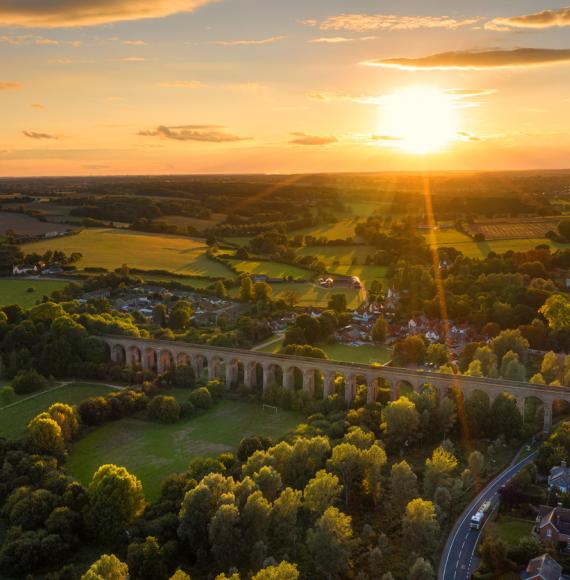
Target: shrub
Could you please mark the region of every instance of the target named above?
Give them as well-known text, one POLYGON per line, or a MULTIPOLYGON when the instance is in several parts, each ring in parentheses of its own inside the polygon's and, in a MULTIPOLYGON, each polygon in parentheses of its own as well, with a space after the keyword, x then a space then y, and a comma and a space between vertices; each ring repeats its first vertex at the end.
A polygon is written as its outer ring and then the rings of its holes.
POLYGON ((209 390, 205 387, 203 387, 193 391, 190 395, 188 400, 198 409, 207 409, 211 408, 213 404, 213 400, 209 390))
POLYGON ((16 393, 23 394, 35 392, 44 389, 48 384, 47 379, 41 375, 34 369, 20 371, 12 381, 12 385, 16 393))
POLYGON ((36 287, 31 286, 33 287, 28 287, 26 290, 27 293, 32 293, 36 291, 35 288, 36 287))
POLYGON ((188 400, 181 404, 181 417, 186 418, 190 417, 194 414, 195 410, 193 403, 188 400))
POLYGON ((224 383, 219 379, 213 379, 208 381, 206 387, 210 393, 213 398, 221 398, 223 394, 224 390, 224 383))
POLYGON ((170 396, 156 396, 151 401, 148 408, 150 416, 158 420, 163 423, 173 423, 179 420, 181 411, 181 407, 174 397, 170 396))

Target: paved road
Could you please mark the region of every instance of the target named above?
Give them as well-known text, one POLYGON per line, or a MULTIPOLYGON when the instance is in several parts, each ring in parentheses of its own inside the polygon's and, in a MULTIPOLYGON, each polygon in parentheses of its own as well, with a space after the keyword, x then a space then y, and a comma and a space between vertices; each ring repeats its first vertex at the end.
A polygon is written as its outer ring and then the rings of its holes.
POLYGON ((490 482, 471 504, 465 510, 455 525, 448 539, 442 555, 438 576, 438 580, 469 580, 473 569, 475 551, 482 531, 473 530, 469 526, 471 517, 476 513, 481 504, 488 500, 492 502, 494 508, 498 502, 498 489, 509 481, 528 463, 534 459, 536 451, 523 460, 509 467, 490 482))

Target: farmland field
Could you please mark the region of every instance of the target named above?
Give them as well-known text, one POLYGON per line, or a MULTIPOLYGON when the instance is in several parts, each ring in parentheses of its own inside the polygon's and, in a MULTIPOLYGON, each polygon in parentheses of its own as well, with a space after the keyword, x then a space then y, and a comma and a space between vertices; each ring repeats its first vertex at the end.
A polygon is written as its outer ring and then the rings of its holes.
POLYGON ((101 267, 112 270, 125 264, 131 267, 146 270, 165 270, 198 276, 227 277, 233 276, 230 270, 218 263, 208 259, 206 255, 207 247, 203 241, 184 237, 110 229, 87 229, 76 235, 28 244, 23 247, 25 252, 44 252, 49 249, 66 251, 66 253, 81 252, 83 256, 79 266, 101 267))
POLYGON ((92 431, 74 445, 67 464, 70 473, 86 484, 99 466, 105 463, 113 463, 125 467, 142 481, 147 498, 154 499, 158 496, 161 481, 171 473, 183 472, 194 457, 213 456, 235 449, 243 437, 253 434, 267 436, 276 439, 295 428, 302 418, 298 413, 279 410, 276 414, 263 410, 260 404, 238 401, 222 400, 214 408, 199 416, 168 425, 135 418, 129 418, 109 423, 92 431))
POLYGON ((5 235, 8 230, 12 230, 17 234, 36 235, 40 235, 55 231, 62 232, 74 229, 72 226, 67 225, 42 222, 37 219, 24 214, 8 212, 0 212, 0 235, 5 235))
POLYGON ((314 275, 311 271, 291 265, 268 261, 240 260, 230 259, 229 262, 241 272, 246 272, 251 275, 255 274, 262 275, 266 275, 272 278, 286 278, 291 276, 295 279, 299 279, 310 280, 314 275))
POLYGON ((71 383, 54 389, 49 388, 42 392, 26 395, 18 396, 13 406, 0 408, 0 437, 17 437, 23 434, 29 421, 35 416, 45 410, 54 403, 59 402, 71 404, 77 404, 89 397, 103 395, 112 392, 112 388, 102 385, 75 383, 71 383))
POLYGON ((548 231, 556 231, 561 218, 557 217, 551 218, 525 218, 505 220, 493 220, 475 223, 468 226, 469 232, 473 234, 482 233, 487 240, 512 239, 543 238, 548 231))
POLYGON ((191 218, 193 217, 170 215, 172 216, 163 216, 158 220, 166 223, 183 227, 191 226, 199 230, 210 228, 226 219, 226 214, 213 213, 211 219, 191 218))
POLYGON ((277 299, 284 298, 285 291, 294 291, 298 298, 298 302, 297 306, 304 307, 315 307, 322 308, 326 307, 330 298, 334 294, 344 294, 347 301, 348 307, 353 309, 359 306, 364 300, 364 294, 363 290, 339 288, 324 288, 312 283, 285 283, 281 284, 271 284, 273 291, 272 299, 277 299))
POLYGON ((137 274, 135 275, 141 278, 146 282, 149 283, 153 282, 162 283, 174 282, 191 287, 199 289, 203 289, 207 288, 215 282, 211 279, 205 278, 182 277, 162 275, 144 274, 137 274))
POLYGON ((335 223, 320 225, 291 232, 291 236, 300 235, 310 235, 318 238, 323 237, 329 239, 343 239, 355 237, 355 226, 360 220, 357 218, 345 218, 347 219, 342 219, 335 223))
POLYGON ((7 305, 18 304, 23 307, 27 308, 34 305, 37 301, 42 299, 44 295, 49 296, 53 291, 63 289, 70 282, 45 279, 0 279, 0 305, 7 305), (34 288, 34 292, 28 292, 28 288, 34 288))

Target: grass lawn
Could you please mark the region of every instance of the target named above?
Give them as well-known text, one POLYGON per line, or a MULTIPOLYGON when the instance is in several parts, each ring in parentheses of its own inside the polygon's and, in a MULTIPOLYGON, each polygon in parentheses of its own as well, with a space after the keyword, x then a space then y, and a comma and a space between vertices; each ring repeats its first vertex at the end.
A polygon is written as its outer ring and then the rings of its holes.
POLYGON ((310 235, 318 238, 323 237, 330 240, 333 239, 345 239, 355 237, 355 226, 360 220, 355 217, 351 218, 340 219, 338 222, 328 224, 320 225, 293 231, 290 235, 294 237, 296 235, 310 235))
POLYGON ((331 296, 335 294, 344 294, 349 308, 356 308, 364 301, 364 294, 363 290, 339 288, 323 288, 316 284, 312 283, 279 283, 271 285, 273 290, 273 299, 277 299, 281 298, 286 290, 290 290, 296 293, 299 301, 297 305, 301 307, 315 307, 326 308, 331 296))
POLYGON ((492 523, 500 538, 504 540, 507 544, 511 546, 517 543, 522 537, 531 535, 532 529, 535 522, 532 520, 528 520, 506 516, 503 516, 492 523))
POLYGON ((197 276, 229 277, 233 275, 229 269, 218 263, 210 260, 206 256, 207 247, 204 241, 185 237, 138 232, 123 230, 94 228, 84 230, 77 235, 27 244, 22 248, 26 253, 37 252, 42 253, 49 249, 65 251, 67 253, 80 252, 83 256, 79 266, 102 267, 111 270, 126 264, 131 267, 147 270, 165 270, 197 276))
POLYGON ((23 307, 27 308, 32 306, 45 295, 49 296, 53 291, 63 289, 70 282, 42 279, 0 279, 0 305, 7 305, 18 304, 23 307), (27 292, 27 288, 34 288, 34 292, 27 292))
POLYGON ((140 277, 146 282, 174 282, 200 289, 204 289, 215 283, 214 280, 206 278, 185 278, 173 276, 146 274, 136 274, 136 276, 140 277))
MULTIPOLYGON (((454 247, 469 257, 478 258, 486 258, 489 252, 504 253, 510 250, 517 251, 527 251, 541 244, 547 244, 553 252, 558 249, 566 249, 570 248, 570 244, 560 244, 544 238, 537 238, 502 240, 491 240, 480 242, 475 242, 466 235, 455 230, 435 232, 437 242, 436 247, 449 246, 454 247)), ((429 244, 431 238, 426 236, 429 244)))
POLYGON ((230 259, 229 262, 241 272, 246 272, 251 275, 253 274, 266 275, 272 278, 286 278, 291 276, 295 279, 300 279, 309 280, 315 275, 308 270, 296 266, 269 261, 241 260, 230 259))
POLYGON ((214 408, 202 415, 169 425, 133 418, 112 422, 93 430, 75 444, 67 463, 70 473, 86 484, 101 464, 112 463, 125 467, 142 481, 147 498, 154 499, 158 496, 161 481, 170 474, 184 471, 192 458, 200 456, 215 456, 223 452, 235 449, 243 437, 256 434, 277 438, 295 428, 302 418, 300 414, 279 410, 276 414, 263 410, 259 404, 239 401, 222 400, 214 408))
POLYGON ((109 387, 102 385, 75 383, 70 383, 60 388, 48 389, 40 393, 18 396, 16 400, 17 404, 0 409, 0 436, 7 437, 17 437, 23 434, 29 421, 35 416, 45 410, 52 404, 58 402, 73 404, 77 404, 89 397, 107 394, 113 390, 109 387))
MULTIPOLYGON (((326 352, 330 360, 342 362, 351 362, 365 364, 370 364, 373 362, 379 362, 385 364, 391 360, 391 350, 386 347, 382 347, 371 345, 353 346, 342 344, 334 344, 332 345, 319 345, 317 346, 326 352)), ((283 343, 282 339, 258 350, 261 352, 276 353, 281 350, 283 343)))

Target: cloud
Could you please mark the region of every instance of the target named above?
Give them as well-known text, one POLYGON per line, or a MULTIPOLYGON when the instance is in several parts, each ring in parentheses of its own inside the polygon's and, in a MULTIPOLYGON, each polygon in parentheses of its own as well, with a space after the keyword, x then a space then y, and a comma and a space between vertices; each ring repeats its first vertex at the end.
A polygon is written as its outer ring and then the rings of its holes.
POLYGON ((114 59, 111 60, 114 62, 145 62, 147 59, 145 57, 135 56, 127 56, 129 57, 125 57, 114 59))
POLYGON ((471 142, 477 142, 482 140, 481 138, 470 132, 462 131, 458 133, 458 140, 462 141, 471 142))
POLYGON ((144 46, 148 44, 143 40, 125 40, 121 42, 123 45, 132 46, 144 46))
POLYGON ((466 98, 464 99, 488 96, 497 92, 495 89, 473 89, 455 88, 453 89, 447 89, 443 92, 456 98, 466 98))
POLYGON ((71 46, 77 48, 81 46, 81 41, 77 40, 60 40, 33 35, 20 35, 16 36, 8 35, 2 35, 0 38, 0 42, 12 46, 17 46, 33 44, 41 46, 71 46))
POLYGON ((320 22, 312 19, 303 21, 306 26, 318 27, 322 30, 345 30, 357 32, 380 30, 414 30, 424 28, 442 28, 452 30, 477 23, 480 19, 474 18, 459 20, 446 16, 405 16, 381 14, 376 15, 353 13, 349 13, 331 17, 320 22))
POLYGON ((396 142, 401 141, 401 138, 396 136, 388 135, 377 135, 375 134, 370 136, 371 141, 388 142, 396 142))
POLYGON ((166 126, 162 125, 152 130, 141 130, 138 134, 142 136, 157 137, 179 141, 194 141, 216 143, 225 143, 241 141, 247 139, 229 133, 225 131, 225 127, 218 125, 198 125, 166 126))
POLYGON ((289 141, 289 143, 294 144, 316 146, 321 146, 336 143, 338 142, 337 138, 333 136, 320 136, 310 135, 300 132, 294 132, 290 134, 295 138, 289 141))
POLYGON ((312 100, 323 102, 351 102, 369 105, 377 105, 381 103, 383 97, 363 94, 355 94, 343 92, 328 92, 314 92, 307 95, 312 100))
POLYGON ((200 81, 194 80, 176 80, 178 81, 162 82, 158 84, 162 88, 179 88, 192 89, 203 88, 207 86, 206 84, 200 81))
POLYGON ((163 17, 182 12, 191 12, 217 0, 48 0, 3 0, 0 4, 0 27, 51 28, 90 26, 122 21, 134 20, 163 17))
POLYGON ((44 105, 40 103, 33 103, 29 106, 34 109, 41 110, 45 109, 45 105, 44 105))
POLYGON ((520 48, 511 50, 493 49, 495 50, 463 51, 440 53, 424 57, 412 58, 395 58, 370 61, 364 64, 376 66, 406 70, 431 70, 435 69, 444 70, 479 70, 499 68, 511 68, 526 67, 570 62, 570 49, 554 49, 520 48))
POLYGON ((322 37, 311 39, 307 42, 312 43, 332 44, 336 44, 353 42, 358 41, 366 41, 373 40, 377 38, 376 36, 367 36, 363 37, 353 37, 355 38, 347 37, 322 37))
POLYGON ((570 6, 553 10, 546 10, 530 14, 512 17, 500 17, 490 21, 485 24, 486 29, 503 31, 507 31, 513 28, 522 28, 539 29, 570 26, 570 6))
POLYGON ((21 132, 26 136, 26 137, 37 140, 57 140, 60 138, 56 136, 51 134, 32 131, 27 131, 25 130, 21 132))
POLYGON ((282 35, 280 36, 275 36, 262 39, 248 39, 226 40, 222 40, 212 41, 209 43, 215 45, 228 46, 236 46, 259 45, 263 45, 270 44, 284 40, 288 37, 282 35))
POLYGON ((22 87, 21 83, 15 82, 8 82, 4 81, 4 82, 0 81, 0 91, 7 90, 14 90, 21 89, 22 87))

